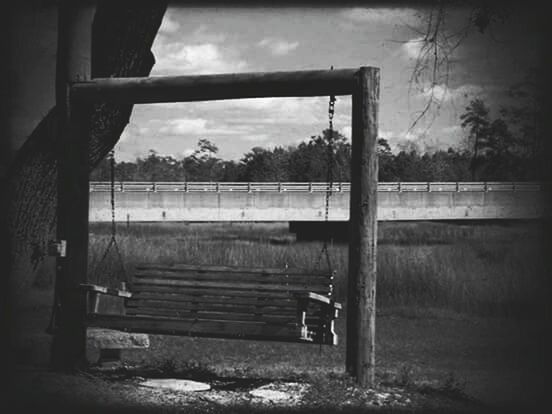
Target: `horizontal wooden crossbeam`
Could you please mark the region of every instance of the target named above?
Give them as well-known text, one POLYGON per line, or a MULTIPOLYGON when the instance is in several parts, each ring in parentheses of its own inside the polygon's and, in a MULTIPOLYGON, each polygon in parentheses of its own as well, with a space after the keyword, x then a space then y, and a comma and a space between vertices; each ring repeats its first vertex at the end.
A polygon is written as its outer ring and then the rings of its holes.
POLYGON ((344 95, 352 95, 355 83, 354 76, 360 69, 340 69, 338 70, 319 70, 257 73, 247 73, 189 76, 144 77, 140 78, 98 78, 83 82, 74 82, 71 87, 71 99, 90 102, 145 103, 183 102, 270 97, 290 97, 344 95))

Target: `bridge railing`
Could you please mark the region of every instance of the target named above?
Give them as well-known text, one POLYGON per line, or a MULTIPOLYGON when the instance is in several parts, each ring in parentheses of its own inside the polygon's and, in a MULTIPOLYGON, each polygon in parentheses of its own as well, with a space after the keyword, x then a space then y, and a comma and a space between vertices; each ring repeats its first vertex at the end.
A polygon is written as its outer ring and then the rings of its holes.
MULTIPOLYGON (((118 181, 115 185, 115 191, 120 192, 251 192, 326 192, 329 188, 329 183, 321 182, 152 182, 118 181)), ((378 191, 383 192, 456 192, 543 191, 543 184, 539 182, 378 182, 378 191)), ((110 182, 90 182, 90 192, 103 192, 110 191, 111 187, 110 182)), ((333 182, 332 187, 332 192, 350 192, 350 182, 333 182)))

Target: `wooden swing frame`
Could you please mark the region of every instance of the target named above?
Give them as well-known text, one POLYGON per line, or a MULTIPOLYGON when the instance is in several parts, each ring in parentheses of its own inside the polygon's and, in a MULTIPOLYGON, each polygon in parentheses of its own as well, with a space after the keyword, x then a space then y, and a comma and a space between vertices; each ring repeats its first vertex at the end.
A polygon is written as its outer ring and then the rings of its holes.
POLYGON ((89 180, 88 142, 89 122, 92 104, 102 102, 125 104, 198 101, 249 98, 352 95, 352 153, 350 219, 349 270, 347 302, 347 324, 346 369, 363 386, 374 385, 375 351, 376 236, 377 182, 377 156, 376 152, 379 92, 379 69, 371 67, 353 69, 165 77, 90 79, 90 60, 81 59, 90 47, 81 29, 83 22, 78 10, 72 10, 73 14, 61 15, 56 86, 56 100, 59 117, 58 174, 57 242, 67 249, 57 258, 56 277, 56 290, 58 297, 57 322, 52 351, 52 364, 59 369, 70 369, 85 361, 86 303, 78 286, 86 283, 88 246, 89 180))

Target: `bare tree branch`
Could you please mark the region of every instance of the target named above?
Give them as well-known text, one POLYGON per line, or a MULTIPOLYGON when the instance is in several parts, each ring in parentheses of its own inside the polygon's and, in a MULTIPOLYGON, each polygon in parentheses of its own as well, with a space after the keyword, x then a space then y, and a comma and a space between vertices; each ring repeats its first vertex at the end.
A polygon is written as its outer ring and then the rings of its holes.
POLYGON ((420 37, 416 40, 420 43, 418 54, 409 81, 408 92, 411 96, 413 91, 426 95, 427 99, 423 109, 418 112, 408 128, 409 133, 422 122, 430 117, 426 127, 427 130, 436 118, 442 105, 447 97, 451 66, 455 52, 472 31, 476 29, 483 34, 495 21, 505 19, 509 12, 507 7, 502 4, 490 1, 465 1, 460 3, 468 12, 465 17, 465 22, 460 28, 452 27, 450 16, 451 12, 458 12, 459 3, 442 0, 438 0, 422 19, 424 19, 423 30, 415 27, 407 26, 420 37), (436 93, 437 88, 441 89, 440 94, 436 93))

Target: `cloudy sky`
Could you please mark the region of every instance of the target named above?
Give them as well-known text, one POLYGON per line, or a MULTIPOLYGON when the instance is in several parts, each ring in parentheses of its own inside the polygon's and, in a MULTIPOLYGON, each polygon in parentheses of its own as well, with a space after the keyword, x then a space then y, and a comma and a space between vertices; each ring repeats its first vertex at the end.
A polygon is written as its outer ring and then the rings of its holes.
MULTIPOLYGON (((463 133, 459 125, 459 117, 469 100, 478 97, 483 98, 497 113, 499 105, 505 103, 507 88, 522 78, 535 61, 536 36, 530 30, 528 17, 516 14, 516 18, 492 25, 492 30, 484 34, 473 31, 462 43, 453 56, 448 85, 440 84, 434 88, 434 95, 442 101, 441 109, 409 132, 409 126, 427 102, 428 92, 423 83, 410 90, 409 83, 420 46, 418 30, 423 29, 425 10, 420 8, 334 8, 193 8, 177 7, 168 9, 153 47, 156 62, 151 76, 212 74, 219 73, 320 69, 376 66, 381 69, 381 86, 379 135, 387 139, 395 150, 409 142, 414 142, 422 149, 446 148, 461 145, 463 133)), ((321 132, 327 125, 327 97, 311 98, 274 98, 145 105, 135 106, 131 120, 117 147, 117 159, 133 160, 152 149, 161 154, 179 158, 192 152, 200 138, 207 138, 220 148, 219 157, 226 159, 238 159, 254 146, 268 147, 293 145, 321 132)), ((346 136, 350 136, 351 99, 345 96, 337 98, 335 127, 346 136)), ((461 27, 467 17, 467 10, 457 9, 449 15, 449 28, 461 27)))

